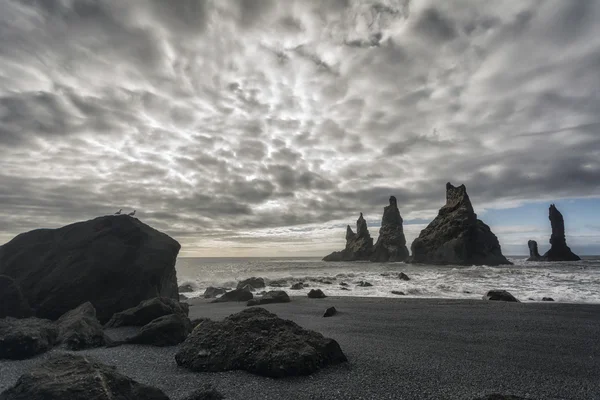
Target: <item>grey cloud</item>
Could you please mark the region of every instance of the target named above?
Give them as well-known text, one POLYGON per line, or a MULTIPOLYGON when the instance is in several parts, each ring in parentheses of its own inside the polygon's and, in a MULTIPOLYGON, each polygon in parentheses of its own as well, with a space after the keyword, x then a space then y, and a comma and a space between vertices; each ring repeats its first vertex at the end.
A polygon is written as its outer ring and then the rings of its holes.
POLYGON ((456 27, 453 22, 444 15, 443 15, 441 11, 435 8, 428 8, 420 15, 416 25, 417 31, 429 37, 434 40, 445 41, 454 39, 457 35, 456 27))

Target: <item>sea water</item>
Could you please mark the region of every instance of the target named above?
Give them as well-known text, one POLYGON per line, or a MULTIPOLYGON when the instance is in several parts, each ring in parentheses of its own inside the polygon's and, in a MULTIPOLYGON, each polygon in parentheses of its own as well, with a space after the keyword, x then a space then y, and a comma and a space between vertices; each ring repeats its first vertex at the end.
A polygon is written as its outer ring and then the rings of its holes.
POLYGON ((581 303, 600 303, 600 256, 591 256, 577 262, 529 262, 523 257, 508 257, 514 265, 492 267, 488 266, 454 266, 414 265, 402 263, 340 262, 329 263, 313 258, 178 258, 176 266, 179 284, 191 284, 195 291, 186 295, 201 296, 208 286, 235 287, 238 281, 251 277, 263 277, 267 283, 267 290, 286 290, 289 295, 305 296, 310 289, 320 288, 329 296, 384 297, 400 297, 390 292, 399 291, 405 293, 402 297, 421 298, 479 299, 490 289, 506 289, 521 301, 541 301, 543 297, 550 297, 558 302, 581 303), (290 285, 301 281, 308 285, 304 290, 289 290, 290 285), (281 287, 270 287, 269 282, 285 279, 285 285, 281 287), (411 280, 405 281, 398 279, 399 272, 404 272, 411 280), (374 286, 367 287, 357 286, 360 281, 368 282, 374 286))

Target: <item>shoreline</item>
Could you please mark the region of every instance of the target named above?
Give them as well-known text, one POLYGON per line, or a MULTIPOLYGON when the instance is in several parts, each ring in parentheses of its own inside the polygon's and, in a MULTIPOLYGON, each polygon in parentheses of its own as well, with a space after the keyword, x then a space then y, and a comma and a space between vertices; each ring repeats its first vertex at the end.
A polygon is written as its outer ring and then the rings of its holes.
MULTIPOLYGON (((161 388, 173 400, 180 400, 201 385, 210 384, 231 400, 273 399, 328 400, 343 399, 470 400, 493 393, 511 394, 533 399, 599 399, 600 390, 600 305, 552 303, 511 303, 475 300, 351 297, 330 297, 323 299, 293 297, 291 302, 261 306, 282 318, 292 320, 304 328, 314 330, 337 340, 350 362, 326 368, 310 376, 281 379, 266 378, 239 371, 212 373, 194 373, 178 367, 173 359, 178 347, 160 348, 136 345, 95 349, 78 352, 117 367, 120 372, 140 382, 161 388), (339 313, 331 318, 321 318, 325 309, 334 305, 339 313)), ((204 299, 190 299, 190 318, 209 318, 218 320, 247 308, 245 303, 212 303, 204 299)), ((23 361, 0 361, 0 391, 12 385, 20 375, 50 353, 23 361)), ((108 332, 113 336, 121 331, 108 332)))

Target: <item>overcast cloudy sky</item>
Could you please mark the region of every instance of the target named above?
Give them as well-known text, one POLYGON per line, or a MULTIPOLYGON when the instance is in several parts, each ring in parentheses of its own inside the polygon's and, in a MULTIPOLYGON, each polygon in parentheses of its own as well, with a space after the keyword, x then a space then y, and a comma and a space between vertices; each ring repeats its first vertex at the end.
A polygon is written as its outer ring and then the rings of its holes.
POLYGON ((322 255, 344 246, 345 224, 353 223, 362 210, 376 238, 382 210, 390 194, 397 196, 409 244, 445 202, 445 182, 465 183, 479 217, 489 224, 500 239, 505 254, 525 253, 527 238, 537 239, 543 252, 547 247, 550 230, 546 207, 554 201, 566 216, 568 243, 581 254, 600 252, 600 1, 350 0, 205 0, 0 0, 0 244, 21 232, 40 227, 54 227, 116 211, 137 209, 138 218, 180 240, 183 256, 280 255, 322 255))

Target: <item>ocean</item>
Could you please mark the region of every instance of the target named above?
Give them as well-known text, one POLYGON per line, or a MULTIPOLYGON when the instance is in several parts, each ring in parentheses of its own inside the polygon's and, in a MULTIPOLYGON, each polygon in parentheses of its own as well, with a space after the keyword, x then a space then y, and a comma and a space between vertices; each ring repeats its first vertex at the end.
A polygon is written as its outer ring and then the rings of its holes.
POLYGON ((185 295, 194 297, 201 296, 208 286, 234 287, 238 281, 251 277, 262 277, 268 282, 282 279, 288 282, 282 287, 267 286, 266 290, 286 290, 290 296, 305 296, 310 289, 319 288, 331 296, 382 297, 400 297, 390 292, 400 291, 410 298, 479 299, 490 289, 506 289, 523 302, 541 301, 543 297, 552 297, 556 302, 575 303, 600 303, 600 256, 591 256, 577 262, 527 262, 525 257, 508 257, 513 266, 450 266, 416 265, 401 263, 342 262, 338 263, 327 263, 315 258, 178 258, 176 266, 179 284, 191 284, 197 291, 185 295), (309 286, 302 290, 289 290, 290 285, 297 282, 306 282, 309 286), (400 271, 411 277, 408 282, 397 278, 400 271), (364 287, 356 285, 361 281, 369 282, 374 286, 364 287), (342 290, 341 282, 346 283, 349 290, 342 290))

